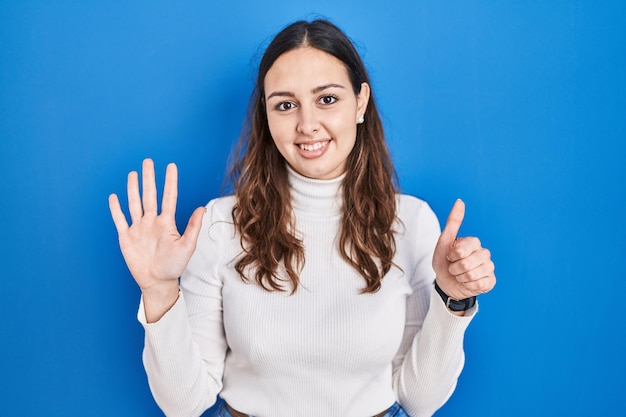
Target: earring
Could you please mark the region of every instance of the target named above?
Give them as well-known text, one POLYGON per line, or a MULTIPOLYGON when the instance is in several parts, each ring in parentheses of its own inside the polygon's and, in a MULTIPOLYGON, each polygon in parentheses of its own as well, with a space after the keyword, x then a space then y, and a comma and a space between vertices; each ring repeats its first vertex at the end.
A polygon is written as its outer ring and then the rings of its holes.
POLYGON ((361 115, 360 115, 357 121, 357 124, 361 124, 364 123, 365 119, 363 114, 361 115))

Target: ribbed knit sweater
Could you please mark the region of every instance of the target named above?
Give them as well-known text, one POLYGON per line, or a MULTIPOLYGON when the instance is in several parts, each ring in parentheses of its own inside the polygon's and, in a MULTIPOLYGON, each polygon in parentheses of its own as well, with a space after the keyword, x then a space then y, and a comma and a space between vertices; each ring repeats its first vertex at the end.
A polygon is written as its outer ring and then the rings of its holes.
POLYGON ((288 170, 297 232, 305 246, 305 264, 300 275, 300 286, 296 292, 268 292, 252 281, 244 282, 233 268, 234 261, 241 253, 240 239, 234 229, 231 212, 236 200, 232 196, 215 199, 208 204, 196 250, 180 280, 181 291, 178 301, 158 322, 147 324, 142 303, 137 316, 145 329, 144 364, 153 396, 167 416, 199 416, 221 396, 235 409, 259 417, 363 417, 375 415, 398 401, 412 417, 432 415, 451 396, 464 363, 463 335, 477 308, 463 318, 450 314, 433 288, 434 272, 431 265, 434 247, 440 233, 439 222, 428 205, 415 197, 398 194, 395 265, 383 279, 381 289, 375 293, 359 294, 365 283, 361 275, 341 258, 338 248, 342 201, 341 186, 343 177, 332 180, 312 180, 288 170))

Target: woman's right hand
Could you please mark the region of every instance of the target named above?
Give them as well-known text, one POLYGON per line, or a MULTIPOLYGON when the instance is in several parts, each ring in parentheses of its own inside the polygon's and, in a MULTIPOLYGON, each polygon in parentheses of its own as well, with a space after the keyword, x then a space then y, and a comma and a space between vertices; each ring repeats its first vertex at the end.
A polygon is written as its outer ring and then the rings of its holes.
POLYGON ((196 209, 190 219, 184 234, 180 236, 175 223, 175 214, 177 199, 177 166, 172 163, 167 166, 162 202, 161 213, 157 213, 157 194, 155 178, 154 164, 151 159, 144 159, 142 166, 142 195, 140 195, 138 173, 134 171, 129 173, 127 187, 129 209, 132 225, 128 224, 116 194, 109 195, 109 208, 118 233, 120 248, 130 272, 141 289, 147 322, 157 322, 172 306, 177 300, 179 291, 178 280, 194 251, 205 211, 203 207, 196 209))

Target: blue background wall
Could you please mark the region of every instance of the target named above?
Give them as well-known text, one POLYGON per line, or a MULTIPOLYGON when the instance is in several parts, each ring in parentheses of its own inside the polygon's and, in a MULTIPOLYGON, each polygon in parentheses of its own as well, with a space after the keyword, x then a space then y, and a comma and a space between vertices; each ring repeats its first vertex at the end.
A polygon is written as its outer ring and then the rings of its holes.
POLYGON ((437 416, 626 415, 623 401, 626 342, 624 315, 626 229, 624 210, 626 199, 626 5, 617 1, 423 1, 369 2, 363 0, 299 2, 138 2, 4 1, 0 6, 0 225, 2 236, 0 292, 0 416, 151 416, 160 414, 149 393, 140 358, 144 333, 135 318, 139 293, 122 260, 106 203, 109 192, 125 193, 125 176, 147 156, 154 158, 162 176, 167 161, 180 164, 179 224, 184 224, 194 208, 219 195, 227 156, 242 123, 259 49, 286 23, 318 13, 334 20, 356 41, 371 72, 403 190, 429 200, 443 222, 455 197, 465 198, 468 210, 462 233, 478 235, 492 250, 499 280, 495 291, 481 298, 481 310, 466 337, 467 363, 457 391, 437 416))

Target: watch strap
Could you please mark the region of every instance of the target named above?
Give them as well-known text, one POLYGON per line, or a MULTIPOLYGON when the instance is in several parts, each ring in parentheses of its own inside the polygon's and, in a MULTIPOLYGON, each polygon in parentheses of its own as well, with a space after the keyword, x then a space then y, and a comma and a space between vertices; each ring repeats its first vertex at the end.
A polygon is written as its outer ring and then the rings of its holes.
POLYGON ((450 297, 440 288, 435 279, 434 285, 437 292, 441 297, 447 308, 452 311, 458 312, 462 311, 466 311, 472 307, 476 304, 476 296, 471 297, 464 299, 458 300, 450 297))

